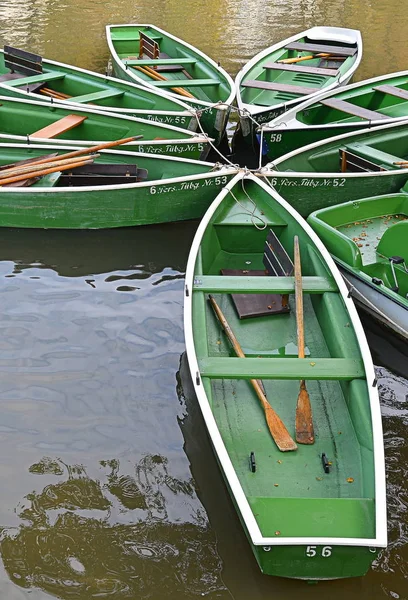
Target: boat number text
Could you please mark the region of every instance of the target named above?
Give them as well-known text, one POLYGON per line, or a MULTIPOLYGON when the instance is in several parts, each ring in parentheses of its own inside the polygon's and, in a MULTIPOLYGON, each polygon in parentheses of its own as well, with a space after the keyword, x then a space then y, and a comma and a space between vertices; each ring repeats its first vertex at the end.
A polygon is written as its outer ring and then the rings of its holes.
POLYGON ((293 179, 285 178, 279 179, 275 177, 270 179, 271 184, 274 188, 279 182, 280 186, 293 187, 310 187, 314 188, 321 187, 344 187, 346 180, 345 178, 337 178, 309 179, 311 178, 293 179))
MULTIPOLYGON (((317 546, 307 546, 306 549, 306 556, 310 557, 314 557, 318 555, 318 550, 317 546)), ((331 556, 332 552, 332 547, 328 546, 325 546, 321 548, 321 556, 326 558, 331 556)))
POLYGON ((227 184, 228 180, 228 176, 220 176, 213 178, 209 179, 205 179, 202 181, 184 181, 178 184, 170 185, 151 186, 149 190, 150 194, 161 194, 166 193, 193 190, 200 188, 212 186, 222 186, 227 184))
POLYGON ((267 141, 272 142, 281 142, 282 138, 282 134, 278 133, 273 133, 275 134, 271 134, 269 140, 267 141))
POLYGON ((157 145, 138 145, 137 151, 142 153, 165 154, 183 154, 187 152, 202 152, 204 149, 204 143, 177 145, 179 144, 164 144, 162 143, 157 145))

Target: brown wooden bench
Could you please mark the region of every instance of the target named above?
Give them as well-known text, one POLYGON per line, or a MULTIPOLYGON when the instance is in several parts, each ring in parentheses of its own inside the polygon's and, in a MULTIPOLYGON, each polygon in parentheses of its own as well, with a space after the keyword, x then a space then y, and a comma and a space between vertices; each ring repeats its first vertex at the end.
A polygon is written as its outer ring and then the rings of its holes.
MULTIPOLYGON (((142 32, 139 32, 139 59, 142 59, 146 57, 153 60, 158 59, 172 59, 169 55, 160 52, 160 48, 158 43, 154 40, 142 32)), ((161 72, 159 71, 177 72, 184 71, 184 67, 180 64, 157 65, 151 64, 155 71, 161 72)))
POLYGON ((315 44, 308 43, 292 42, 285 46, 285 49, 292 50, 303 51, 315 53, 329 53, 334 55, 343 56, 354 56, 357 51, 357 47, 351 47, 335 46, 320 44, 319 43, 315 44))
POLYGON ((346 101, 336 98, 328 98, 326 99, 319 100, 320 104, 321 104, 330 108, 333 108, 342 112, 365 119, 370 121, 374 120, 389 119, 387 115, 358 106, 346 101))
POLYGON ((297 72, 320 75, 329 76, 333 77, 338 76, 339 70, 335 68, 327 68, 313 67, 307 66, 300 64, 290 64, 278 63, 269 63, 264 65, 264 69, 280 70, 285 71, 293 72, 297 72))
POLYGON ((320 91, 320 88, 315 88, 298 86, 287 84, 282 84, 270 82, 255 80, 248 80, 241 83, 242 87, 258 88, 265 90, 290 93, 298 95, 306 95, 314 93, 320 91))
MULTIPOLYGON (((221 274, 225 276, 266 276, 285 277, 293 275, 293 264, 289 256, 277 237, 272 230, 270 230, 265 243, 263 262, 266 270, 246 270, 222 269, 221 274)), ((265 316, 289 312, 290 308, 288 300, 288 294, 274 294, 232 293, 231 296, 240 319, 252 317, 265 316)))
POLYGON ((87 116, 83 116, 72 114, 70 114, 47 126, 35 132, 30 135, 31 138, 54 138, 77 126, 87 119, 87 116))
POLYGON ((12 73, 15 72, 21 73, 27 75, 34 75, 42 73, 42 57, 39 55, 6 45, 4 47, 4 63, 7 68, 9 68, 12 73))
POLYGON ((386 84, 382 85, 381 85, 373 87, 373 90, 381 92, 406 100, 408 100, 408 91, 404 89, 396 87, 392 85, 386 84))
POLYGON ((64 171, 61 176, 59 182, 61 186, 85 186, 108 185, 118 185, 134 183, 146 180, 148 175, 148 170, 138 168, 136 164, 113 164, 94 163, 70 170, 64 171))

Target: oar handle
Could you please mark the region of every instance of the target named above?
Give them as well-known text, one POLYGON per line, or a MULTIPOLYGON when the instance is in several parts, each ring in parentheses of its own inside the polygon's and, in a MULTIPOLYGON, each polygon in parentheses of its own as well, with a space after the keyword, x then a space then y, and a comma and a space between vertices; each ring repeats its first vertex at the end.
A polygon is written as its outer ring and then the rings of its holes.
POLYGON ((66 165, 50 167, 40 170, 36 170, 28 173, 22 174, 4 179, 0 180, 0 187, 8 184, 36 177, 42 176, 56 172, 71 169, 93 163, 93 158, 86 158, 73 163, 66 165))
MULTIPOLYGON (((69 166, 77 162, 79 158, 71 158, 59 160, 58 157, 54 157, 54 160, 50 160, 38 161, 19 167, 13 167, 0 171, 0 185, 3 180, 12 176, 34 172, 45 168, 45 164, 48 168, 68 165, 69 166)), ((92 156, 92 160, 93 160, 101 155, 97 154, 92 156)))
POLYGON ((302 280, 300 256, 299 243, 298 236, 294 236, 294 264, 295 286, 295 293, 296 315, 297 328, 298 350, 298 358, 305 358, 304 344, 304 334, 303 311, 303 299, 302 280))

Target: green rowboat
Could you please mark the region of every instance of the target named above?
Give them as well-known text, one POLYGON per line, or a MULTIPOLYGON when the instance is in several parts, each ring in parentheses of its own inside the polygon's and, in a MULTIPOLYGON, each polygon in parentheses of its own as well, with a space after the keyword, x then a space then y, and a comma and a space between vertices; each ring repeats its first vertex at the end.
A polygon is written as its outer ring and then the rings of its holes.
POLYGON ((107 25, 106 32, 114 73, 119 78, 144 85, 151 89, 158 89, 173 98, 181 99, 198 112, 201 125, 206 133, 218 144, 224 135, 231 104, 235 97, 235 83, 224 69, 198 49, 157 27, 145 24, 107 25))
POLYGON ((46 141, 57 145, 69 141, 80 146, 97 144, 101 142, 125 138, 132 136, 141 136, 141 138, 128 144, 125 149, 146 153, 163 154, 196 159, 205 159, 210 148, 208 139, 193 132, 172 126, 133 117, 126 117, 87 107, 72 108, 64 105, 0 96, 0 138, 26 142, 46 141), (13 139, 9 136, 20 136, 13 139))
POLYGON ((0 52, 0 94, 20 98, 30 98, 43 101, 63 103, 80 110, 84 105, 126 116, 133 116, 195 131, 198 127, 198 123, 189 106, 177 99, 165 96, 158 91, 118 79, 54 61, 44 59, 40 56, 20 49, 5 46, 5 50, 0 52))
POLYGON ((305 218, 313 211, 349 201, 373 196, 398 193, 408 180, 408 163, 404 162, 408 157, 408 120, 395 124, 390 124, 330 138, 304 147, 278 158, 261 169, 258 173, 264 175, 279 194, 283 196, 305 218))
POLYGON ((350 288, 352 296, 360 307, 407 342, 408 338, 408 195, 408 189, 403 189, 403 193, 367 198, 316 211, 309 216, 308 221, 332 255, 350 288))
MULTIPOLYGON (((222 188, 236 172, 235 168, 220 167, 212 163, 132 152, 112 150, 104 150, 93 164, 69 171, 58 171, 29 182, 20 182, 21 186, 32 184, 28 187, 11 187, 4 185, 0 187, 0 227, 73 229, 110 228, 169 222, 200 218, 222 188)), ((0 177, 1 167, 52 154, 58 155, 78 150, 75 146, 57 147, 50 144, 0 144, 0 177)))
POLYGON ((364 333, 353 303, 347 296, 347 289, 327 250, 308 225, 269 185, 253 175, 238 173, 221 192, 201 221, 191 248, 186 275, 184 320, 187 356, 193 383, 215 453, 240 519, 262 572, 271 575, 310 580, 332 579, 364 575, 387 540, 385 478, 381 417, 374 370, 364 333), (299 444, 295 451, 279 452, 283 429, 278 427, 280 416, 286 429, 285 440, 298 433, 297 400, 303 382, 311 403, 314 443, 299 444), (221 325, 224 317, 241 347, 244 357, 236 358, 232 346, 221 325), (295 266, 295 277, 289 274, 295 236, 299 236, 301 271, 295 266), (257 400, 264 394, 278 416, 257 400), (305 344, 299 340, 303 321, 305 328, 305 344), (272 440, 270 425, 271 418, 275 428, 272 440), (303 299, 303 312, 298 304, 299 297, 303 299), (299 279, 304 293, 299 295, 299 279), (215 304, 223 315, 214 312, 215 304))
POLYGON ((310 99, 294 107, 262 127, 263 149, 268 160, 273 160, 302 146, 334 136, 363 129, 369 126, 370 128, 408 119, 408 70, 359 82, 323 93, 316 99, 310 99))
POLYGON ((256 126, 270 121, 306 99, 315 97, 324 90, 329 90, 345 84, 351 79, 362 58, 362 41, 360 31, 335 27, 314 27, 275 44, 256 55, 241 69, 235 80, 238 107, 241 112, 239 133, 247 143, 256 144, 255 139, 256 126))

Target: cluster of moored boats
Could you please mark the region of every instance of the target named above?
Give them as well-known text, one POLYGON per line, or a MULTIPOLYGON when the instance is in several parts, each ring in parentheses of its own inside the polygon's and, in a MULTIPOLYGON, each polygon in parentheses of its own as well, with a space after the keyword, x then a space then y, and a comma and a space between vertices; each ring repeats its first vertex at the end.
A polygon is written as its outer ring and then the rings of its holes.
POLYGON ((363 575, 387 542, 384 458, 381 419, 375 372, 353 299, 401 338, 408 339, 408 207, 408 71, 347 85, 363 57, 361 35, 357 30, 317 26, 265 49, 240 70, 235 81, 214 61, 190 45, 152 25, 108 25, 107 35, 114 78, 47 60, 30 52, 6 46, 0 56, 0 223, 1 227, 98 228, 142 225, 203 217, 192 246, 186 272, 185 301, 185 331, 188 362, 200 406, 223 474, 242 523, 263 573, 310 580, 329 579, 363 575), (258 163, 252 170, 223 154, 230 110, 238 110, 240 121, 231 144, 258 163), (206 161, 210 153, 220 157, 217 163, 206 161))

